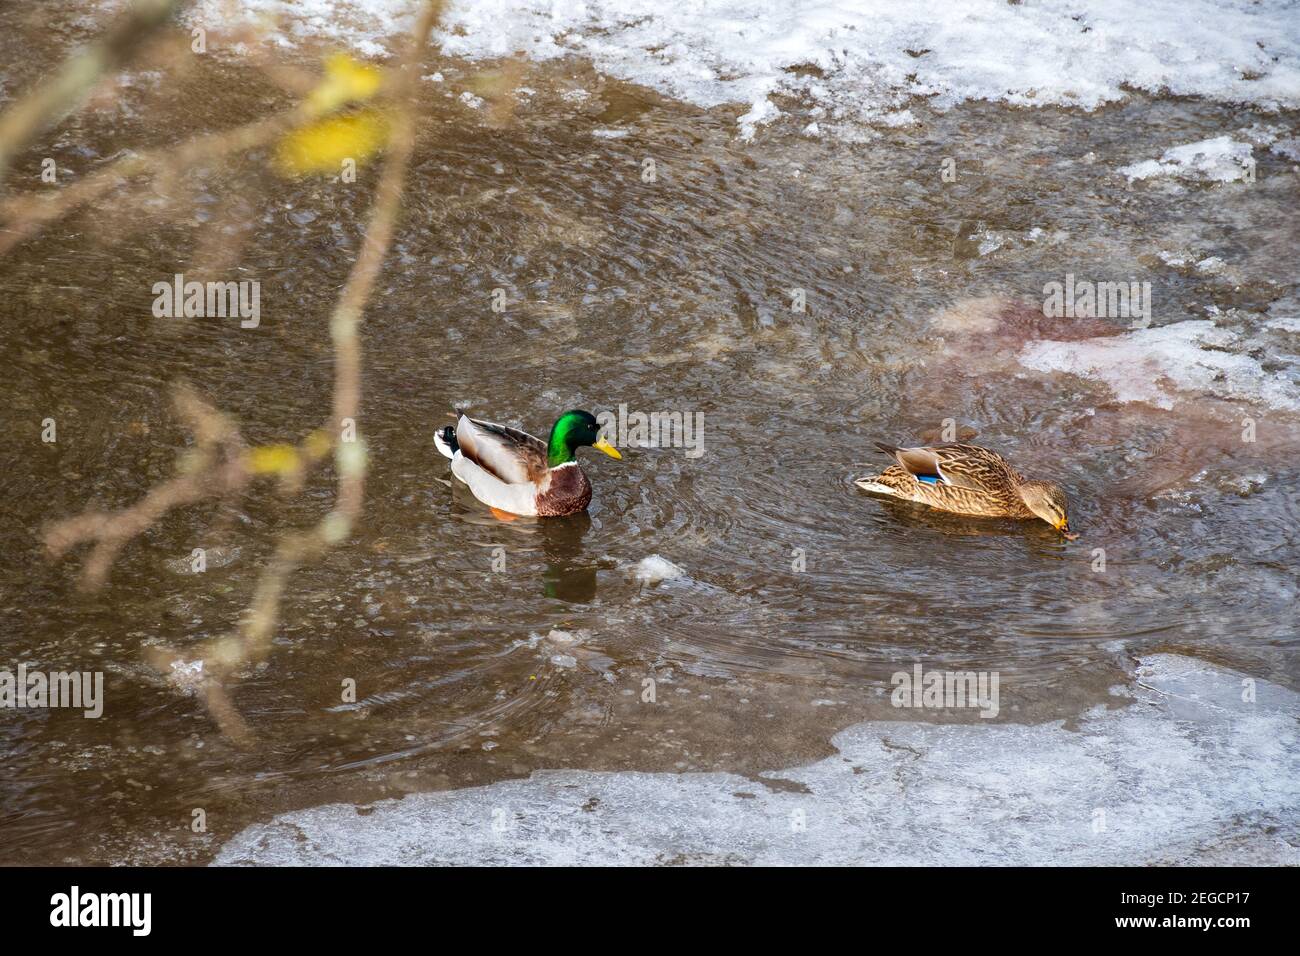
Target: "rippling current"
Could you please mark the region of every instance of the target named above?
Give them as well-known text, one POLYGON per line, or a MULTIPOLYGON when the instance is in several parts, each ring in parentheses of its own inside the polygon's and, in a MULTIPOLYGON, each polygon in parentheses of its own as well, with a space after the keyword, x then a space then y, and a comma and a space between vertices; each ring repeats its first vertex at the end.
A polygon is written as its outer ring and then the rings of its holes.
MULTIPOLYGON (((1030 369, 1016 359, 1025 342, 1080 334, 1042 319, 1043 284, 1071 275, 1152 282, 1155 327, 1212 316, 1239 336, 1235 351, 1296 386, 1297 310, 1295 168, 1262 151, 1253 186, 1134 187, 1114 170, 1178 144, 1295 117, 1143 96, 1096 113, 972 104, 849 144, 774 134, 749 145, 734 139, 734 110, 698 111, 569 63, 533 67, 511 123, 494 127, 459 98, 475 68, 446 59, 427 64, 416 149, 401 227, 365 319, 364 431, 372 457, 363 523, 350 541, 292 576, 272 654, 240 675, 232 696, 259 740, 243 751, 221 736, 202 705, 144 664, 148 646, 197 647, 236 623, 281 531, 315 522, 333 500, 328 472, 288 500, 261 484, 224 519, 206 505, 175 512, 125 548, 104 591, 77 592, 78 554, 51 564, 38 541, 45 523, 90 507, 121 508, 170 475, 188 439, 165 398, 183 379, 239 420, 250 442, 295 441, 322 418, 331 390, 330 310, 360 245, 374 166, 355 182, 275 179, 264 152, 200 169, 143 202, 116 197, 56 224, 0 261, 5 435, 0 511, 1 665, 105 671, 106 716, 94 721, 63 711, 0 711, 0 860, 202 861, 244 824, 287 808, 486 782, 546 768, 758 771, 828 754, 831 733, 861 718, 890 718, 890 675, 913 665, 998 671, 1004 719, 1038 722, 1109 704, 1127 658, 1157 649, 1197 655, 1295 686, 1300 434, 1294 409, 1148 372, 1168 402, 1123 402, 1102 378, 1030 369), (451 482, 431 439, 453 405, 541 434, 564 408, 699 415, 703 449, 626 447, 623 461, 583 457, 596 494, 588 516, 502 522, 451 482), (871 443, 934 440, 949 418, 1032 476, 1058 480, 1071 492, 1076 543, 1042 525, 952 518, 864 496, 851 479, 886 464, 871 443), (221 262, 213 234, 238 237, 222 277, 260 279, 262 323, 152 318, 152 283, 221 262), (1159 252, 1191 248, 1229 263, 1227 277, 1170 266, 1159 252), (210 550, 206 574, 188 572, 194 547, 210 550), (58 421, 58 442, 40 442, 44 418, 58 421), (681 571, 654 581, 655 555, 681 571), (191 831, 193 808, 206 810, 208 831, 191 831), (946 157, 956 158, 956 182, 940 179, 946 157)), ((23 159, 89 172, 133 145, 170 142, 284 106, 286 96, 250 67, 212 58, 178 86, 139 78, 121 100, 68 123, 23 159)), ((0 41, 13 92, 54 60, 59 46, 16 31, 0 41)))

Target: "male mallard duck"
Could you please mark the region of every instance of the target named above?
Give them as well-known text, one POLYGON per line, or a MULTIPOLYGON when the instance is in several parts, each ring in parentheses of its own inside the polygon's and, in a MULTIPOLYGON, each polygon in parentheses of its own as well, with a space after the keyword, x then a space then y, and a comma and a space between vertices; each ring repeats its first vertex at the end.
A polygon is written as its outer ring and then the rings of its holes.
POLYGON ((955 443, 932 446, 902 448, 876 442, 877 447, 896 458, 898 464, 887 468, 879 475, 855 480, 857 485, 867 491, 927 505, 940 510, 966 515, 1020 519, 1040 518, 1062 533, 1070 541, 1079 536, 1070 532, 1067 514, 1067 498, 1062 488, 1051 481, 1027 480, 997 453, 972 444, 955 443))
POLYGON ((470 488, 476 498, 498 511, 527 516, 564 516, 583 511, 591 500, 592 488, 574 455, 581 446, 593 447, 618 460, 623 456, 599 435, 598 421, 589 412, 578 410, 565 411, 555 422, 547 442, 514 428, 470 418, 460 409, 456 409, 458 422, 435 433, 435 446, 450 460, 453 474, 470 488))

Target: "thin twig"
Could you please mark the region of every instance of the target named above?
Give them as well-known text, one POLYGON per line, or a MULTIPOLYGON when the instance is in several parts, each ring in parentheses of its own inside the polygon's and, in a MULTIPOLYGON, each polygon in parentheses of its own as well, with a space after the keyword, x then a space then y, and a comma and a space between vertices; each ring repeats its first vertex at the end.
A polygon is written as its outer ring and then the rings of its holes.
POLYGON ((0 233, 0 255, 7 254, 14 246, 38 234, 46 225, 59 219, 81 205, 91 202, 135 178, 147 174, 175 176, 200 162, 211 162, 270 142, 314 114, 303 104, 277 115, 249 123, 229 130, 201 135, 178 145, 128 155, 78 182, 48 196, 15 196, 0 204, 0 215, 5 221, 4 231, 0 233))
MULTIPOLYGON (((177 177, 198 164, 211 163, 274 142, 291 129, 349 105, 343 101, 322 112, 318 105, 305 101, 278 114, 226 130, 198 135, 180 143, 129 154, 55 193, 27 193, 0 200, 0 256, 39 234, 46 226, 138 177, 152 175, 162 180, 177 177)), ((400 69, 386 77, 376 98, 397 98, 409 92, 400 69)), ((1 126, 10 119, 8 112, 0 121, 1 126)))
MULTIPOLYGON (((430 33, 442 10, 442 0, 427 0, 404 57, 388 88, 394 107, 387 152, 361 248, 329 322, 335 353, 332 413, 324 442, 311 435, 298 450, 296 459, 306 468, 332 446, 338 482, 334 506, 313 528, 285 533, 259 578, 251 602, 237 631, 207 644, 200 655, 204 665, 203 697, 212 717, 226 735, 239 744, 251 743, 253 733, 230 699, 225 681, 238 668, 266 657, 279 621, 283 595, 293 571, 348 538, 362 512, 367 464, 366 446, 356 429, 362 397, 360 323, 390 247, 401 208, 406 174, 414 147, 414 105, 419 65, 427 51, 430 33)), ((120 547, 176 506, 209 498, 229 502, 254 476, 236 424, 183 388, 177 394, 177 410, 195 432, 197 450, 184 473, 154 488, 136 505, 112 514, 91 511, 55 524, 46 533, 47 548, 56 556, 85 541, 95 544, 83 570, 83 584, 89 588, 102 584, 120 547)), ((131 165, 109 169, 81 184, 82 191, 60 201, 42 223, 140 171, 182 169, 201 158, 211 159, 215 148, 227 153, 245 148, 305 118, 300 109, 221 134, 198 138, 165 156, 159 152, 135 156, 131 165)), ((174 648, 154 647, 147 653, 152 663, 166 674, 183 658, 174 648)))
POLYGON ((244 442, 235 423, 183 385, 176 390, 174 401, 177 413, 196 436, 196 450, 181 474, 153 488, 143 499, 132 506, 113 513, 90 511, 52 524, 44 533, 44 542, 51 557, 56 559, 81 543, 93 542, 91 553, 84 563, 80 583, 83 590, 94 591, 103 585, 118 553, 127 542, 142 533, 172 509, 213 497, 224 497, 246 486, 250 476, 244 465, 244 442))
MULTIPOLYGON (((387 159, 379 181, 362 247, 331 318, 330 328, 335 347, 335 374, 331 430, 338 436, 350 421, 355 425, 360 411, 362 347, 359 332, 362 315, 389 249, 400 209, 406 173, 414 143, 413 99, 418 65, 427 51, 428 37, 441 12, 442 0, 429 0, 422 11, 398 78, 394 97, 396 105, 387 159)), ((280 601, 288 576, 298 567, 348 537, 362 509, 367 462, 366 445, 358 432, 352 441, 335 441, 335 462, 339 485, 334 508, 310 531, 285 537, 260 581, 243 630, 241 661, 258 660, 266 654, 278 623, 280 601)))

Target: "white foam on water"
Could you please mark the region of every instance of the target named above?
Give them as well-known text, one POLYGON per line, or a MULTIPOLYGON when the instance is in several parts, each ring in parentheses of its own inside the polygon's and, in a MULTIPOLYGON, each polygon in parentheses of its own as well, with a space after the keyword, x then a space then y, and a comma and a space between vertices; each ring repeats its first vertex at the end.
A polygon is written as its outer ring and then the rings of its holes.
POLYGON ((1160 159, 1143 161, 1119 169, 1130 181, 1150 179, 1156 177, 1168 177, 1201 182, 1232 182, 1244 179, 1253 158, 1252 144, 1234 140, 1228 135, 1213 138, 1171 148, 1165 151, 1160 159))
POLYGON ((1041 372, 1065 372, 1105 383, 1120 402, 1144 402, 1170 410, 1178 400, 1207 395, 1225 399, 1253 401, 1281 410, 1300 410, 1300 390, 1295 369, 1268 373, 1257 359, 1242 353, 1242 335, 1216 326, 1213 320, 1189 320, 1155 328, 1135 330, 1116 336, 1073 341, 1031 341, 1022 348, 1017 359, 1027 368, 1041 372))
MULTIPOLYGON (((912 0, 701 0, 687 4, 647 5, 636 0, 453 0, 437 37, 445 52, 473 59, 507 56, 521 51, 538 61, 578 55, 613 77, 639 83, 698 105, 743 104, 748 108, 738 126, 744 137, 781 115, 771 97, 792 94, 822 109, 820 130, 837 127, 843 135, 858 121, 896 125, 916 121, 905 107, 910 96, 925 96, 940 109, 977 98, 1027 106, 1054 104, 1092 108, 1126 97, 1125 87, 1285 108, 1300 107, 1300 18, 1287 0, 1093 0, 1084 7, 1069 0, 965 0, 959 6, 912 0)), ((292 47, 309 35, 346 43, 369 55, 396 42, 412 23, 413 0, 198 0, 188 19, 202 25, 275 22, 272 40, 292 47)))
POLYGON ((1126 694, 1135 702, 1112 710, 1098 704, 1067 730, 1060 721, 1036 725, 944 725, 911 721, 862 723, 834 735, 835 755, 807 766, 762 774, 773 787, 728 773, 536 772, 531 777, 478 788, 414 795, 361 808, 340 803, 292 813, 249 827, 222 847, 216 865, 575 865, 680 863, 882 865, 1086 865, 1224 863, 1259 865, 1300 863, 1297 805, 1300 765, 1296 726, 1300 695, 1265 681, 1253 681, 1254 702, 1245 702, 1243 676, 1191 658, 1157 654, 1142 661, 1126 694))

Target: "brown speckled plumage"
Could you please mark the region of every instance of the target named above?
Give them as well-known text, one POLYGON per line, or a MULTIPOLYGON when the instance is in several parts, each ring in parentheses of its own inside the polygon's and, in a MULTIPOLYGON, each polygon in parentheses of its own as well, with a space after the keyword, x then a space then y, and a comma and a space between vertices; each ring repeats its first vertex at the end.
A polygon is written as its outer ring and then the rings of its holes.
POLYGON ((922 503, 938 509, 963 514, 1028 518, 1035 517, 1025 506, 1016 488, 1025 479, 997 453, 972 444, 953 443, 914 449, 903 449, 876 443, 885 451, 905 460, 919 471, 926 470, 927 459, 920 452, 929 453, 940 472, 949 481, 932 484, 920 481, 913 472, 900 465, 891 466, 873 480, 895 490, 898 497, 922 503))
POLYGON ((995 516, 1022 519, 1035 517, 1024 505, 1019 496, 1008 486, 999 486, 984 491, 940 484, 934 485, 923 483, 900 466, 895 465, 887 468, 873 480, 894 490, 897 497, 927 505, 936 509, 955 513, 980 516, 995 516))
POLYGON ((1051 482, 1027 480, 996 452, 971 444, 959 443, 903 448, 877 443, 878 447, 899 461, 879 474, 858 480, 859 486, 869 491, 923 504, 938 510, 965 515, 1018 519, 1042 519, 1071 537, 1066 516, 1067 503, 1064 492, 1051 482))

